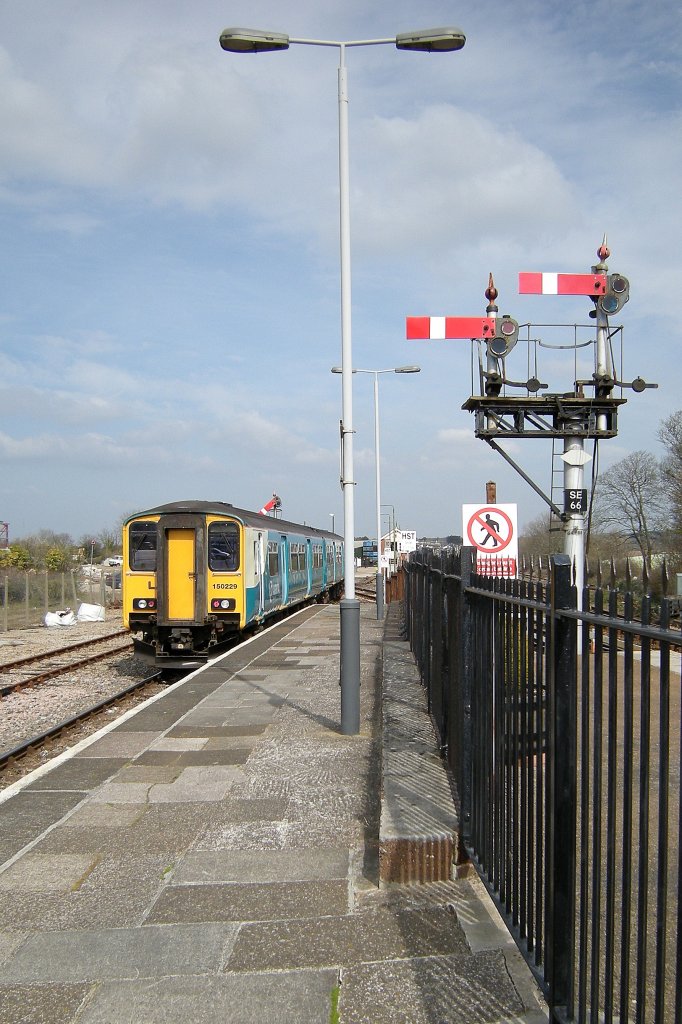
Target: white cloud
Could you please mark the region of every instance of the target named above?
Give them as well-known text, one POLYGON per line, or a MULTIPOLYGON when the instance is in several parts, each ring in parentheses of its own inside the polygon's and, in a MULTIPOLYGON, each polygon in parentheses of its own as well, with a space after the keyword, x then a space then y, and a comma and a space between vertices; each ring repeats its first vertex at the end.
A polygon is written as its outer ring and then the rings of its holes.
MULTIPOLYGON (((654 446, 657 423, 680 404, 679 325, 667 314, 669 285, 679 276, 680 12, 673 0, 576 0, 571 5, 483 0, 458 14, 438 0, 398 0, 389 8, 353 0, 235 1, 227 14, 216 0, 193 6, 174 0, 97 0, 64 6, 45 0, 0 7, 0 132, 0 211, 5 219, 0 334, 0 424, 3 458, 13 463, 2 515, 21 522, 36 466, 51 507, 80 516, 68 498, 90 481, 88 511, 106 523, 114 499, 126 509, 167 499, 169 489, 251 503, 278 489, 302 518, 341 516, 338 482, 338 392, 326 378, 338 355, 338 182, 335 50, 296 46, 286 54, 226 55, 217 38, 225 23, 258 24, 314 38, 370 38, 461 18, 468 45, 455 55, 402 54, 388 47, 349 50, 354 360, 364 367, 422 361, 420 381, 382 391, 382 463, 388 501, 421 532, 437 532, 459 501, 482 495, 481 480, 494 477, 535 516, 539 502, 473 431, 473 420, 459 409, 471 390, 467 350, 449 344, 406 350, 403 315, 483 312, 488 271, 496 273, 501 311, 539 323, 586 319, 584 301, 523 300, 515 293, 518 270, 587 271, 605 230, 614 253, 609 265, 630 277, 623 375, 660 379, 660 391, 637 396, 621 411, 619 445, 604 445, 603 463, 631 447, 654 446)), ((357 387, 355 456, 359 529, 373 522, 374 461, 370 399, 357 387)), ((550 478, 547 445, 515 442, 514 457, 538 477, 550 478)), ((575 372, 545 351, 538 371, 553 391, 571 388, 575 372)), ((519 344, 509 367, 514 379, 526 379, 525 352, 519 344)), ((589 356, 576 373, 589 376, 589 356)))

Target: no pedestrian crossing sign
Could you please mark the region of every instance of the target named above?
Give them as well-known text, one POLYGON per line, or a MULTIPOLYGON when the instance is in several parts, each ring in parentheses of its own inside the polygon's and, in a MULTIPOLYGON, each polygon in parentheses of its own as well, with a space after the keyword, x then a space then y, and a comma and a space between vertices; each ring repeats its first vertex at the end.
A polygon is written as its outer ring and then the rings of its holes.
POLYGON ((463 512, 463 533, 464 543, 477 549, 477 571, 486 575, 515 576, 518 557, 517 518, 517 506, 512 504, 484 505, 466 504, 462 506, 463 512))

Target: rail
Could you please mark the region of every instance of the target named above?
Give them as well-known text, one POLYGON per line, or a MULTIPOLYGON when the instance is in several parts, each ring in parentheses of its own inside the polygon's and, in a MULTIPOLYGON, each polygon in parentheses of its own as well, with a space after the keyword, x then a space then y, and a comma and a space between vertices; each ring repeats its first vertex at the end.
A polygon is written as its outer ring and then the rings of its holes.
POLYGON ((50 727, 42 733, 37 734, 8 750, 0 752, 0 771, 34 751, 41 748, 51 741, 91 718, 119 703, 138 691, 161 679, 162 673, 156 672, 149 676, 138 680, 123 689, 84 709, 72 716, 50 727))

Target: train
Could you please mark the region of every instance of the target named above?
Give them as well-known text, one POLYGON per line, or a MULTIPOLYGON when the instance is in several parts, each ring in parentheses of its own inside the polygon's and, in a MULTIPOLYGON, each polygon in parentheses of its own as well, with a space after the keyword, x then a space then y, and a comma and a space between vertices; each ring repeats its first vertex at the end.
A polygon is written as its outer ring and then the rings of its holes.
POLYGON ((194 500, 171 502, 133 514, 123 524, 122 604, 124 626, 133 633, 135 653, 158 668, 186 670, 204 664, 232 639, 278 618, 287 610, 314 601, 336 600, 342 595, 344 574, 344 539, 337 534, 236 507, 228 503, 194 500))

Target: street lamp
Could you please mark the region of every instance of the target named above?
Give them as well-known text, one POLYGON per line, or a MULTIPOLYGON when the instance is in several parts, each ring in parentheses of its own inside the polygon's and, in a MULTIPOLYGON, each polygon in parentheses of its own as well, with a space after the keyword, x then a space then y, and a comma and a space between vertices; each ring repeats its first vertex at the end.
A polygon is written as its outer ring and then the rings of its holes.
POLYGON ((345 53, 348 47, 393 44, 397 49, 433 52, 447 52, 461 49, 465 43, 465 34, 455 26, 402 33, 390 38, 366 40, 340 41, 293 38, 281 33, 243 28, 227 28, 220 34, 220 44, 224 51, 239 53, 285 50, 292 44, 336 47, 339 51, 338 88, 341 316, 342 408, 341 432, 342 444, 342 483, 344 502, 344 560, 345 594, 340 605, 340 634, 341 732, 346 735, 358 734, 360 727, 360 603, 355 599, 353 460, 351 302, 350 213, 348 138, 348 101, 345 53))
MULTIPOLYGON (((419 373, 421 368, 417 366, 409 365, 385 369, 367 369, 353 368, 352 373, 366 373, 374 376, 374 404, 375 426, 375 479, 376 501, 377 549, 376 598, 377 619, 384 619, 384 580, 380 556, 382 531, 381 530, 381 501, 380 468, 379 400, 378 379, 379 374, 386 373, 406 374, 419 373)), ((332 367, 332 373, 342 373, 341 367, 332 367)))

